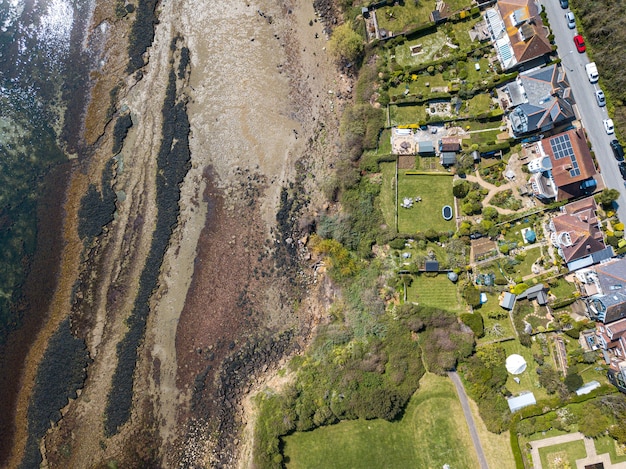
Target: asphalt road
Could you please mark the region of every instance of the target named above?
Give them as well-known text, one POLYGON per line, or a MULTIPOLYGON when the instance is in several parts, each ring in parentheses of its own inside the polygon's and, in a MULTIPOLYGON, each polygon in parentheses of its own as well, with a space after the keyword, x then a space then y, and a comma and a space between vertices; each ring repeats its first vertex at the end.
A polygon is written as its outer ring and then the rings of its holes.
POLYGON ((599 83, 591 84, 588 79, 584 65, 590 62, 586 53, 578 53, 572 38, 578 33, 576 29, 569 29, 564 15, 570 9, 562 9, 558 0, 544 0, 540 2, 545 6, 551 28, 565 72, 569 81, 583 126, 586 130, 601 171, 602 176, 607 187, 618 189, 621 195, 618 201, 618 213, 620 220, 626 221, 626 190, 609 143, 616 135, 606 135, 602 121, 609 117, 606 108, 598 106, 595 96, 595 90, 600 88, 599 83))
POLYGON ((469 402, 463 385, 456 371, 448 372, 448 375, 454 384, 462 406, 463 411, 477 455, 481 469, 489 469, 483 449, 476 429, 474 420, 469 406, 469 402))

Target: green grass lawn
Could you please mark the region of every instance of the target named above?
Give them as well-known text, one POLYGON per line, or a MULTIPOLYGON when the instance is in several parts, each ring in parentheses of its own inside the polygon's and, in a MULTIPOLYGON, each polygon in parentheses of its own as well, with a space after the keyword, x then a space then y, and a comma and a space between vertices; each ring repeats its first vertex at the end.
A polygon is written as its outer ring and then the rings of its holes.
POLYGON ((559 299, 572 297, 572 296, 576 290, 576 288, 574 284, 568 282, 563 278, 559 278, 556 283, 556 285, 550 286, 549 292, 553 294, 559 299))
POLYGON ((403 418, 399 421, 369 420, 345 421, 335 425, 320 428, 310 432, 296 433, 284 438, 284 452, 287 469, 321 468, 344 468, 348 469, 371 468, 440 468, 447 463, 453 468, 475 468, 478 464, 463 413, 453 385, 448 378, 427 374, 420 380, 420 388, 410 400, 403 418))
POLYGON ((476 116, 477 115, 489 111, 491 106, 492 102, 490 95, 486 94, 479 94, 466 101, 466 112, 467 114, 476 116))
POLYGON ((387 6, 376 10, 376 16, 379 27, 394 32, 401 32, 410 27, 420 25, 429 22, 429 15, 435 6, 435 2, 431 1, 419 1, 417 4, 412 1, 408 1, 403 3, 405 5, 387 6))
POLYGON ((501 133, 499 127, 496 129, 470 133, 468 138, 463 138, 463 143, 469 146, 473 144, 481 145, 484 144, 491 144, 497 140, 497 135, 501 133))
POLYGON ((609 453, 611 458, 611 463, 616 464, 622 462, 626 462, 626 455, 617 455, 617 446, 616 441, 608 436, 603 436, 598 438, 594 439, 594 442, 597 454, 609 453))
POLYGON ((517 242, 519 246, 524 245, 524 240, 520 230, 527 228, 532 227, 530 222, 517 222, 508 229, 504 235, 505 239, 510 242, 517 242))
POLYGON ((480 312, 484 320, 485 336, 478 340, 478 344, 511 337, 515 338, 516 337, 512 323, 508 314, 500 319, 493 319, 489 318, 489 312, 508 313, 498 305, 498 295, 491 293, 486 293, 488 301, 475 310, 476 312, 480 312))
POLYGON ((435 307, 454 312, 465 312, 465 306, 458 293, 457 286, 450 281, 445 274, 440 274, 435 277, 427 277, 424 275, 418 275, 414 276, 413 282, 408 288, 407 297, 407 301, 412 302, 416 302, 421 305, 435 307))
POLYGON ((587 454, 582 440, 575 441, 538 449, 542 465, 545 468, 558 467, 566 467, 564 464, 556 465, 553 461, 560 459, 560 460, 569 462, 569 467, 576 468, 576 460, 585 458, 587 454))
POLYGON ((380 169, 383 175, 383 181, 379 198, 380 207, 385 221, 388 226, 395 229, 396 225, 395 220, 395 209, 396 205, 395 196, 395 171, 396 163, 380 163, 380 169))
POLYGON ((536 372, 537 365, 533 358, 531 349, 521 345, 518 340, 503 342, 502 345, 506 352, 507 356, 514 353, 522 356, 525 360, 527 364, 527 368, 524 372, 517 376, 520 380, 519 384, 514 381, 513 375, 509 374, 506 386, 508 390, 515 395, 522 391, 532 391, 537 401, 547 397, 547 393, 544 388, 539 385, 538 376, 536 372))
POLYGON ((442 30, 437 30, 436 32, 426 35, 414 40, 408 41, 400 45, 395 48, 395 55, 397 63, 403 67, 420 65, 440 59, 449 55, 455 51, 445 44, 450 40, 442 30), (414 55, 411 54, 411 46, 421 45, 422 49, 421 53, 414 55))
POLYGON ((392 126, 414 124, 426 121, 426 107, 423 105, 408 105, 404 106, 390 105, 389 109, 390 115, 390 122, 392 126))
POLYGON ((529 249, 525 251, 526 256, 523 261, 519 264, 515 266, 515 276, 521 276, 523 277, 532 274, 531 268, 533 263, 541 256, 541 249, 538 245, 538 247, 529 249))
POLYGON ((454 209, 454 201, 452 193, 452 178, 446 173, 439 175, 406 175, 406 171, 400 171, 398 177, 398 232, 410 234, 431 229, 438 231, 455 231, 456 227, 454 219, 447 221, 442 217, 442 206, 449 205, 454 209), (400 206, 405 197, 421 197, 421 202, 415 202, 411 208, 404 208, 400 206))

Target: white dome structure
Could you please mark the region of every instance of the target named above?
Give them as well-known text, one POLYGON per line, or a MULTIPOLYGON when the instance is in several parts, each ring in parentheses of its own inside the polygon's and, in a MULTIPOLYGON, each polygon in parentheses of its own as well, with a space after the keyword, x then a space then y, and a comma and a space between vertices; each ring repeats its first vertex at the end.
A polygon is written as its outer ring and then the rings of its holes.
POLYGON ((526 370, 527 364, 525 360, 521 355, 517 354, 513 354, 507 357, 505 366, 508 372, 514 375, 517 375, 522 373, 526 370))

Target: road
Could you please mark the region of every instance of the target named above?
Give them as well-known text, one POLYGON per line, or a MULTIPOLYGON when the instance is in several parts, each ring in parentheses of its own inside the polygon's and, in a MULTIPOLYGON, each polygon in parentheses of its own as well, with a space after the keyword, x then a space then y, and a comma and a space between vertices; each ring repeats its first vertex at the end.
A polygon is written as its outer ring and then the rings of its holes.
POLYGON ((457 373, 455 371, 447 373, 454 384, 461 403, 464 415, 468 425, 472 441, 475 448, 481 469, 489 469, 481 443, 477 432, 472 414, 469 406, 469 402, 462 383, 457 373))
POLYGON ((590 84, 584 66, 591 61, 586 54, 577 52, 572 38, 577 34, 577 30, 568 29, 565 15, 570 9, 565 10, 561 8, 558 0, 544 0, 540 2, 545 6, 548 17, 562 63, 572 89, 580 117, 588 135, 605 183, 607 187, 618 189, 621 195, 618 201, 618 215, 621 221, 626 221, 626 190, 609 143, 616 135, 606 135, 602 121, 609 117, 606 107, 598 107, 595 97, 595 90, 600 88, 598 83, 590 84))

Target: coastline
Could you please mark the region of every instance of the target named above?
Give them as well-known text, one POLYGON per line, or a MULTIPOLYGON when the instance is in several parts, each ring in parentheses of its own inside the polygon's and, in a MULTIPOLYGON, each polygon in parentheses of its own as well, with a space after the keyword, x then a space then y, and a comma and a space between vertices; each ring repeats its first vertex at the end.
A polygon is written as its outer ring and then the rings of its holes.
POLYGON ((309 290, 295 286, 296 267, 288 273, 275 268, 276 257, 272 253, 283 248, 286 236, 275 229, 283 188, 299 178, 302 201, 294 216, 312 217, 322 206, 321 188, 315 179, 298 173, 304 170, 322 179, 331 172, 337 156, 336 131, 341 103, 334 93, 350 91, 350 80, 339 76, 325 52, 324 26, 309 3, 290 2, 280 7, 267 0, 255 2, 239 1, 234 5, 188 2, 162 5, 155 36, 141 81, 128 76, 120 88, 119 105, 130 110, 134 123, 124 143, 113 188, 125 198, 118 199, 116 219, 86 257, 75 229, 82 196, 90 183, 99 184, 103 168, 111 156, 111 125, 105 125, 111 90, 120 85, 119 73, 125 65, 128 21, 112 21, 114 2, 100 2, 95 10, 91 33, 106 20, 108 41, 102 67, 91 75, 95 81, 86 117, 84 140, 97 148, 89 158, 74 167, 65 202, 64 247, 61 260, 59 282, 48 313, 49 318, 29 354, 17 408, 18 427, 11 466, 17 463, 26 438, 26 415, 30 390, 48 338, 58 323, 70 314, 76 331, 85 339, 92 359, 83 391, 62 410, 63 417, 44 438, 45 460, 49 467, 84 467, 109 461, 157 460, 168 467, 180 462, 234 465, 238 458, 239 436, 235 434, 246 419, 240 412, 242 397, 274 369, 268 354, 244 381, 224 382, 223 362, 270 336, 288 329, 303 333, 294 343, 303 345, 316 317, 321 315, 321 303, 293 311, 294 302, 309 290), (103 444, 102 418, 116 359, 116 346, 123 334, 155 219, 153 157, 160 141, 160 108, 172 52, 172 40, 179 35, 191 52, 191 77, 178 80, 179 95, 186 96, 191 132, 192 167, 182 184, 179 221, 162 264, 159 288, 153 293, 146 334, 137 359, 131 420, 103 444), (215 406, 205 404, 222 395, 226 386, 236 386, 236 395, 215 406), (229 419, 221 440, 210 439, 209 431, 229 419), (198 375, 204 376, 204 387, 199 394, 196 389, 198 375), (72 299, 77 290, 82 299, 80 306, 72 299))

